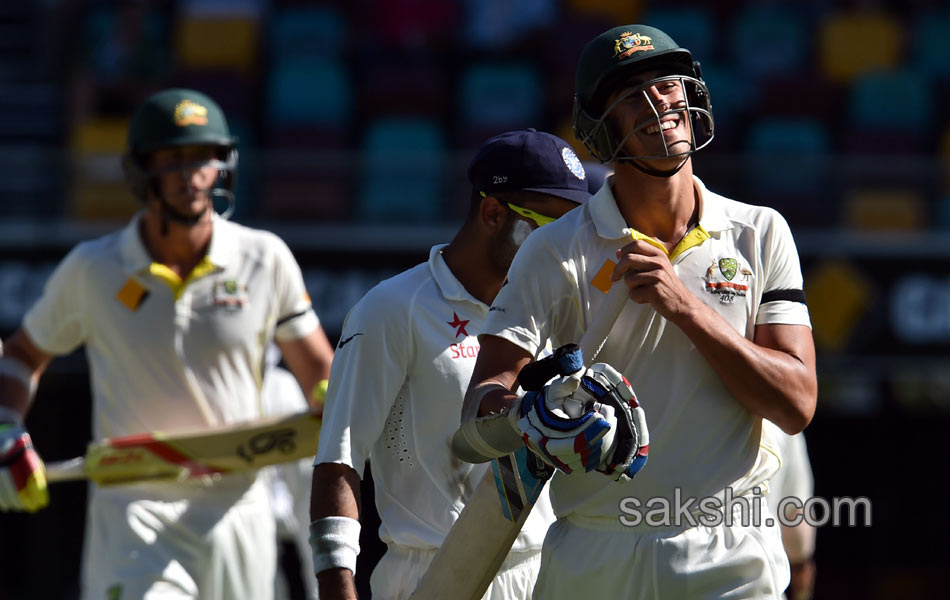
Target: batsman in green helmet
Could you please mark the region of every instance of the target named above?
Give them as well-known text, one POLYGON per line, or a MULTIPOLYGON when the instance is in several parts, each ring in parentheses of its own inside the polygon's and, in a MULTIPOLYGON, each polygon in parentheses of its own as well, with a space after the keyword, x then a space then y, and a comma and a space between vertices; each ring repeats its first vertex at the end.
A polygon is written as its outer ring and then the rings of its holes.
POLYGON ((527 448, 559 466, 551 482, 551 503, 558 520, 547 530, 534 598, 549 600, 596 598, 704 600, 718 598, 780 598, 789 582, 789 568, 776 515, 770 514, 764 496, 781 460, 762 423, 770 420, 787 435, 802 431, 814 415, 817 398, 815 352, 798 253, 788 223, 760 197, 748 204, 727 198, 707 188, 693 172, 693 154, 714 139, 710 95, 691 53, 657 28, 635 23, 607 30, 588 43, 577 62, 574 118, 575 134, 598 160, 613 169, 599 189, 585 204, 531 234, 519 249, 484 322, 463 415, 508 415, 511 422, 528 415, 546 427, 540 446, 527 448), (637 472, 619 468, 612 458, 631 436, 618 412, 600 402, 585 403, 585 383, 554 380, 544 393, 544 401, 526 405, 516 392, 522 368, 545 348, 579 342, 589 331, 598 331, 619 285, 627 297, 591 370, 612 374, 634 391, 650 432, 637 454, 637 472), (588 411, 579 417, 560 408, 579 406, 588 411))
MULTIPOLYGON (((320 410, 334 352, 312 307, 299 266, 287 245, 276 235, 226 220, 214 210, 217 199, 230 211, 237 154, 223 111, 209 96, 194 90, 168 89, 147 98, 132 118, 124 164, 131 187, 144 206, 121 230, 78 244, 54 270, 37 302, 27 312, 20 328, 0 345, 0 511, 39 511, 56 495, 57 468, 46 467, 24 423, 41 375, 52 359, 84 346, 91 378, 93 436, 97 439, 134 435, 156 440, 153 455, 185 463, 188 457, 161 442, 160 432, 214 432, 231 424, 261 419, 265 349, 274 342, 315 409, 320 410)), ((181 598, 208 600, 268 600, 273 598, 277 543, 267 481, 254 472, 195 465, 183 465, 175 477, 89 486, 80 598, 86 599, 181 598)), ((262 445, 259 453, 280 450, 262 445)), ((59 543, 55 537, 34 543, 59 543)))
POLYGON ((235 200, 234 189, 238 156, 236 138, 231 135, 224 113, 215 101, 203 93, 185 89, 168 89, 155 94, 146 100, 133 115, 129 130, 126 153, 123 158, 123 168, 134 195, 159 215, 165 231, 169 221, 190 227, 207 218, 209 211, 214 209, 216 199, 224 203, 223 218, 233 214, 235 200))
POLYGON ((574 107, 574 128, 576 136, 601 163, 623 161, 646 173, 661 177, 671 176, 684 166, 692 153, 708 145, 714 135, 714 125, 708 89, 702 79, 700 65, 686 49, 680 47, 665 33, 653 27, 640 25, 616 27, 598 36, 583 50, 576 72, 574 107), (630 115, 630 106, 644 108, 635 115, 630 115))

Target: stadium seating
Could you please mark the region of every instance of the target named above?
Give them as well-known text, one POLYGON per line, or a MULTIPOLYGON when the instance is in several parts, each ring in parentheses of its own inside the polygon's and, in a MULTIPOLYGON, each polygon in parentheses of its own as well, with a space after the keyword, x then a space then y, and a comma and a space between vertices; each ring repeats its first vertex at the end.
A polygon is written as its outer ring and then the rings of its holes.
POLYGON ((280 147, 296 146, 337 147, 345 143, 353 104, 352 92, 347 70, 341 61, 330 59, 311 60, 298 60, 282 62, 272 65, 267 82, 265 118, 262 125, 269 145, 280 147))
POLYGON ((807 37, 804 25, 792 9, 786 9, 774 4, 751 8, 737 15, 729 30, 728 41, 730 48, 730 63, 735 65, 741 73, 754 77, 773 76, 777 74, 794 72, 803 65, 808 52, 806 47, 807 37))
POLYGON ((119 117, 88 118, 73 129, 70 145, 71 152, 72 196, 68 205, 67 217, 78 220, 123 220, 129 218, 139 207, 137 200, 130 193, 122 172, 120 159, 125 149, 128 119, 119 117))
POLYGON ((258 66, 260 28, 257 20, 245 17, 211 17, 185 17, 178 21, 175 31, 175 47, 178 59, 184 69, 231 69, 250 75, 258 66))
POLYGON ((542 113, 542 87, 539 74, 531 63, 521 62, 477 63, 472 65, 462 74, 458 89, 458 109, 457 120, 462 132, 464 146, 478 145, 492 135, 508 130, 525 128, 535 126, 542 113))
POLYGON ((909 41, 911 48, 911 63, 915 70, 925 75, 945 79, 950 79, 950 20, 950 12, 924 13, 917 17, 912 35, 909 41))
POLYGON ((442 215, 442 199, 443 157, 446 149, 442 128, 434 121, 422 118, 382 118, 371 123, 366 131, 362 147, 363 167, 358 179, 363 183, 360 192, 357 219, 370 222, 416 222, 434 220, 442 215))
POLYGON ((833 82, 846 83, 859 76, 870 71, 895 68, 902 58, 902 46, 904 42, 903 29, 900 22, 888 14, 868 12, 836 13, 821 23, 818 33, 819 60, 824 76, 833 82))
POLYGON ((274 12, 267 24, 267 44, 272 62, 279 63, 294 59, 316 59, 341 56, 346 40, 347 25, 339 11, 332 5, 290 7, 274 12))

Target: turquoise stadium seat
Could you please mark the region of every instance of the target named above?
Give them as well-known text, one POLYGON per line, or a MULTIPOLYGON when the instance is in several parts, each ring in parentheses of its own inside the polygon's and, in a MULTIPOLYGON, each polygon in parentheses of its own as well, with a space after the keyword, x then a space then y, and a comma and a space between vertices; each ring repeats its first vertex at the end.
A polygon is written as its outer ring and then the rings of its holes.
POLYGON ((273 65, 269 77, 267 92, 267 123, 271 126, 300 126, 343 127, 349 120, 352 101, 352 92, 345 68, 341 61, 330 59, 308 61, 302 60, 285 61, 273 65))
POLYGON ((731 26, 728 38, 731 54, 731 63, 736 65, 739 71, 754 77, 760 77, 797 71, 804 63, 807 53, 807 37, 804 25, 795 12, 776 6, 760 6, 740 12, 731 26))
POLYGON ((330 5, 290 7, 275 11, 267 27, 268 44, 273 62, 282 62, 296 58, 315 58, 340 56, 346 39, 347 25, 343 17, 337 9, 330 5))
POLYGON ((363 158, 362 188, 360 192, 357 218, 371 222, 431 222, 442 216, 443 177, 445 148, 444 133, 436 121, 427 118, 387 117, 378 119, 368 125, 362 148, 363 158))
POLYGON ((510 63, 496 64, 483 63, 470 66, 462 75, 458 90, 459 103, 458 120, 466 133, 475 133, 478 137, 488 132, 497 133, 507 130, 527 128, 536 125, 542 110, 542 83, 538 72, 532 65, 525 63, 510 63))
POLYGON ((799 156, 808 155, 824 155, 830 151, 830 140, 824 124, 816 120, 807 118, 772 118, 761 120, 751 128, 746 146, 747 150, 750 154, 789 155, 799 156))
POLYGON ((915 25, 915 33, 910 40, 913 65, 916 70, 925 75, 946 79, 950 79, 950 13, 945 12, 936 14, 927 14, 919 17, 915 25))
POLYGON ((828 156, 831 150, 831 139, 825 123, 808 117, 774 117, 761 120, 751 125, 745 146, 745 153, 750 157, 749 176, 751 187, 762 195, 749 200, 776 208, 790 221, 800 225, 828 226, 833 224, 835 216, 828 211, 825 192, 828 188, 831 174, 828 156))
POLYGON ((908 69, 895 69, 883 71, 876 71, 861 76, 851 85, 850 106, 850 120, 852 127, 896 131, 920 132, 934 123, 934 95, 930 80, 914 70, 908 69))

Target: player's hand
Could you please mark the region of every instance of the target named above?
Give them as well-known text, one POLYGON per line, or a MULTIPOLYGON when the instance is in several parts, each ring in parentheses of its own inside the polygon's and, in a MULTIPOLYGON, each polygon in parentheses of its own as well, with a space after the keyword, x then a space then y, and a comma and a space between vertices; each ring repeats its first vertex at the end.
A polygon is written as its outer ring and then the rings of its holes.
POLYGON ((628 288, 628 294, 631 300, 640 304, 649 304, 663 317, 672 320, 678 315, 685 314, 697 300, 696 296, 690 292, 676 274, 668 257, 662 250, 642 240, 637 240, 627 244, 617 252, 618 262, 611 275, 611 280, 615 282, 623 279, 628 288))
POLYGON ((568 474, 576 470, 591 471, 601 463, 603 446, 611 444, 613 429, 610 418, 595 410, 593 397, 586 393, 581 386, 582 374, 581 370, 573 374, 555 378, 539 392, 529 390, 522 399, 517 426, 527 447, 548 464, 568 474))
POLYGON ((587 372, 585 379, 590 381, 586 386, 596 398, 595 406, 600 406, 600 412, 612 411, 615 433, 611 444, 607 449, 604 460, 596 469, 620 482, 632 479, 647 463, 649 447, 649 436, 645 414, 631 386, 624 376, 607 363, 595 363, 587 372))
POLYGON ((6 511, 10 510, 34 512, 48 505, 48 492, 44 464, 34 449, 29 435, 23 427, 18 425, 0 424, 0 510, 6 511))

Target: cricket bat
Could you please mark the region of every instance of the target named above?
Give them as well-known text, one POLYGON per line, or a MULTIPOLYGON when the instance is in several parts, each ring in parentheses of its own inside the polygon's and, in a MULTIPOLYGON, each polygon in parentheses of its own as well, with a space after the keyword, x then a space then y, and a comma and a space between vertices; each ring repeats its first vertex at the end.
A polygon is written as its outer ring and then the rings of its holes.
POLYGON ((46 464, 46 475, 49 482, 89 479, 103 487, 150 480, 177 481, 258 469, 262 467, 314 456, 318 446, 321 418, 316 412, 306 411, 299 413, 234 424, 218 429, 165 434, 159 431, 94 441, 89 444, 85 456, 46 464))
MULTIPOLYGON (((484 594, 507 555, 553 471, 524 447, 516 452, 491 462, 492 468, 480 481, 409 600, 436 600, 448 598, 455 600, 479 600, 484 594)), ((628 299, 626 286, 622 282, 610 288, 604 306, 596 315, 580 342, 585 364, 589 366, 600 352, 612 327, 628 299)))

